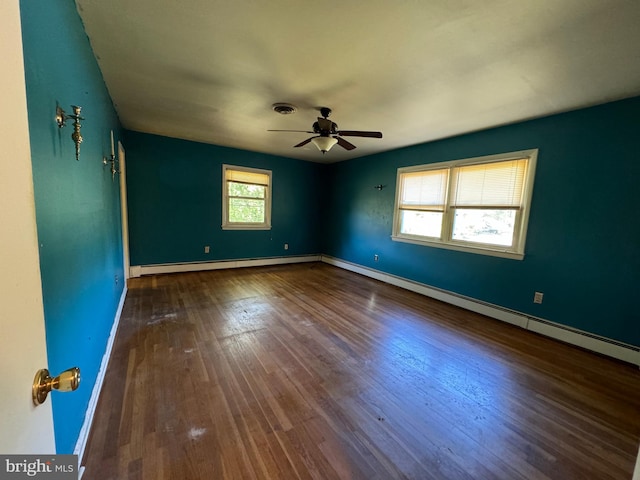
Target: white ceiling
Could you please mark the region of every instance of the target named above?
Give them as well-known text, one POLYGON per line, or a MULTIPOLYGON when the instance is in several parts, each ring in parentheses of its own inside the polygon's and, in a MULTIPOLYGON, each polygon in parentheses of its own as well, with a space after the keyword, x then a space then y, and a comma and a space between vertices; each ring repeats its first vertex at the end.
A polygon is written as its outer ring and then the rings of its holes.
POLYGON ((640 94, 640 0, 344 0, 340 2, 297 0, 75 0, 122 125, 127 129, 319 162, 334 162, 640 94), (341 129, 383 131, 383 139, 347 137, 358 148, 349 152, 337 146, 323 156, 312 143, 300 148, 291 147, 312 135, 302 133, 266 132, 270 129, 310 130, 322 105, 334 109, 331 118, 341 129), (287 102, 299 107, 296 114, 280 115, 270 108, 275 102, 287 102))

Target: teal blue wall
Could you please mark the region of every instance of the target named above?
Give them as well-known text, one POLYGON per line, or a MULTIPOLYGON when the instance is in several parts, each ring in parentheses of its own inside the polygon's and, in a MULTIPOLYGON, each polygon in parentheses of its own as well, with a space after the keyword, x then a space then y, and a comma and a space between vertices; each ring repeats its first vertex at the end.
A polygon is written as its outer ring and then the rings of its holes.
POLYGON ((302 255, 320 253, 322 232, 320 226, 321 205, 320 196, 325 188, 322 179, 324 165, 223 147, 134 132, 126 131, 127 182, 131 265, 142 265, 302 255), (222 164, 227 164, 272 170, 273 197, 272 210, 272 229, 265 231, 225 231, 221 230, 222 216, 222 164), (211 246, 210 254, 204 254, 204 245, 211 246), (289 243, 289 250, 284 250, 284 243, 289 243))
POLYGON ((637 151, 640 138, 640 97, 609 104, 402 149, 332 165, 327 182, 331 186, 326 199, 324 253, 351 262, 631 344, 640 346, 640 315, 636 297, 640 279, 640 187, 640 158, 637 151), (401 167, 494 154, 538 147, 539 153, 526 247, 526 257, 520 261, 391 241, 396 172, 401 167), (544 304, 532 304, 534 291, 544 292, 544 304), (381 192, 372 187, 378 184, 388 185, 381 192), (372 261, 374 253, 380 256, 379 262, 372 261))
POLYGON ((114 128, 117 142, 119 135, 119 123, 74 4, 73 0, 38 1, 24 0, 20 2, 24 49, 28 111, 44 306, 48 367, 54 374, 73 366, 80 366, 82 381, 76 393, 51 393, 57 449, 59 453, 71 453, 76 444, 123 288, 122 245, 118 178, 113 181, 100 159, 110 151, 109 131, 114 128), (76 162, 71 125, 59 130, 54 120, 56 101, 70 114, 72 104, 83 106, 82 136, 80 161, 76 162))

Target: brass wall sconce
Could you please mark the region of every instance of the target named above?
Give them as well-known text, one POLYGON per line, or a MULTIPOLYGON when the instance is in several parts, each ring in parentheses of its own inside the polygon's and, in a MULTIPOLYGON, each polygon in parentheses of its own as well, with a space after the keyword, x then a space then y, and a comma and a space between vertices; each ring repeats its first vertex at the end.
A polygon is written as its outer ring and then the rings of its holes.
POLYGON ((64 110, 58 105, 56 107, 56 121, 59 128, 66 127, 66 119, 72 119, 74 120, 73 124, 74 130, 71 136, 75 144, 76 160, 79 161, 80 145, 83 140, 80 130, 81 128, 80 120, 84 120, 84 117, 80 117, 81 107, 72 105, 73 114, 66 114, 64 110))
POLYGON ((52 378, 47 369, 42 369, 37 372, 32 387, 32 397, 34 405, 38 406, 44 402, 52 389, 64 392, 73 391, 78 388, 80 381, 80 370, 77 366, 66 370, 56 377, 52 378))
POLYGON ((115 155, 113 130, 111 130, 111 154, 107 157, 103 157, 103 165, 106 165, 110 163, 110 169, 112 176, 113 181, 115 177, 115 174, 121 173, 116 169, 115 164, 117 161, 115 155))

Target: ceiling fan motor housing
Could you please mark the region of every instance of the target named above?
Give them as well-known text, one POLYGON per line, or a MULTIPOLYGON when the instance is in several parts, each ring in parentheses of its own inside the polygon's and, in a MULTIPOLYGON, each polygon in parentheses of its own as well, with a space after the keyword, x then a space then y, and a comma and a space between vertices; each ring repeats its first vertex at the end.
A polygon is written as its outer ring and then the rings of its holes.
MULTIPOLYGON (((338 128, 337 124, 331 121, 329 127, 329 122, 328 120, 325 122, 323 122, 323 126, 322 128, 319 121, 314 122, 313 127, 313 131, 318 134, 322 136, 326 136, 333 135, 337 134, 338 128)), ((325 119, 318 119, 321 120, 327 120, 325 119)))

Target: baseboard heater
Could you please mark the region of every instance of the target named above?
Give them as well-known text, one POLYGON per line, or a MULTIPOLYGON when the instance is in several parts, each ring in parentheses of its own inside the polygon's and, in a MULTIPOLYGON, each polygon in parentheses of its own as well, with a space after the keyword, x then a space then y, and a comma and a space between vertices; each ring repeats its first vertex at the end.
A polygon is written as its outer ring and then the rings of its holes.
POLYGON ((134 278, 147 275, 201 271, 224 269, 274 265, 320 261, 321 255, 318 254, 314 255, 293 256, 279 257, 270 257, 250 259, 227 260, 223 260, 211 262, 194 262, 165 264, 134 266, 130 266, 130 277, 134 278))

